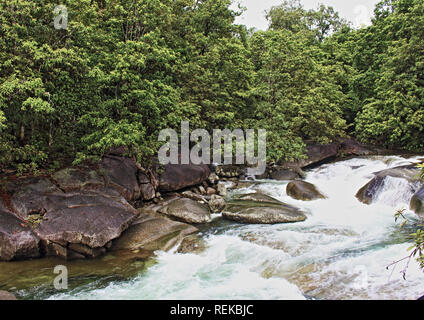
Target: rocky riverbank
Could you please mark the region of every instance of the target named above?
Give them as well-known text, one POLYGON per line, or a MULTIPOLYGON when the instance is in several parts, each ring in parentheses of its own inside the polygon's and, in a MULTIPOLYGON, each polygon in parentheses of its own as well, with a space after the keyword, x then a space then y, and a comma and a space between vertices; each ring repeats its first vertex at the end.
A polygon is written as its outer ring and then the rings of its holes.
MULTIPOLYGON (((0 209, 0 261, 21 260, 48 257, 58 257, 71 260, 100 257, 107 252, 125 252, 135 254, 169 249, 180 243, 188 236, 197 232, 199 225, 211 223, 211 214, 222 212, 223 218, 241 223, 260 224, 293 223, 306 220, 306 216, 301 210, 260 194, 249 195, 227 202, 227 189, 242 185, 241 180, 256 179, 294 180, 288 186, 287 193, 294 198, 308 201, 325 197, 313 185, 300 181, 304 175, 303 169, 342 157, 368 155, 374 153, 354 140, 347 140, 329 145, 308 145, 307 159, 297 162, 269 166, 265 174, 259 177, 246 177, 245 168, 239 166, 167 165, 161 170, 146 170, 137 163, 118 154, 107 155, 97 167, 74 167, 66 168, 47 176, 14 178, 6 177, 2 179, 0 209)), ((367 202, 386 176, 394 175, 411 179, 418 169, 410 168, 400 168, 389 173, 380 173, 358 193, 359 200, 367 202)), ((412 206, 418 214, 422 214, 422 189, 418 183, 412 206)))

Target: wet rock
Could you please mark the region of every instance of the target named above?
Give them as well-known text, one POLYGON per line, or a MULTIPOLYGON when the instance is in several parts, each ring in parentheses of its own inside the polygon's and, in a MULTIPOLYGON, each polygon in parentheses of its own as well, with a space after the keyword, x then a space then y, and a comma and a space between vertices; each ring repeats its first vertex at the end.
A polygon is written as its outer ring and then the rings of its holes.
POLYGON ((226 202, 221 196, 213 195, 211 198, 211 199, 208 204, 209 204, 209 207, 212 213, 217 213, 221 212, 225 209, 226 203, 226 202))
POLYGON ((95 189, 99 188, 104 187, 104 179, 95 171, 88 168, 67 168, 57 172, 52 175, 52 178, 57 184, 63 192, 69 192, 82 190, 87 189, 95 189))
POLYGON ((297 200, 310 201, 320 199, 325 199, 326 197, 320 193, 314 185, 310 183, 302 181, 293 181, 288 184, 286 188, 287 195, 297 200))
POLYGON ((255 224, 270 224, 289 223, 300 222, 306 220, 306 216, 299 208, 278 202, 263 202, 247 200, 236 200, 227 204, 226 208, 223 212, 223 217, 226 219, 242 223, 255 224))
POLYGON ((300 178, 299 174, 295 171, 291 169, 277 169, 272 172, 270 176, 272 180, 282 181, 295 180, 300 178))
POLYGON ((17 300, 17 298, 12 294, 6 291, 0 290, 0 301, 11 300, 17 300))
POLYGON ((236 183, 235 183, 228 187, 226 188, 229 190, 237 190, 246 188, 250 188, 255 186, 259 183, 252 181, 240 181, 236 183))
POLYGON ((129 229, 124 232, 120 238, 114 241, 111 249, 112 251, 127 250, 146 250, 150 251, 163 250, 168 250, 174 246, 186 236, 190 234, 198 232, 198 229, 190 225, 147 213, 143 213, 133 223, 129 229))
POLYGON ((41 243, 42 250, 44 251, 44 255, 47 257, 59 257, 65 259, 69 258, 68 257, 68 251, 66 247, 67 243, 63 243, 63 245, 49 241, 42 240, 41 243))
POLYGON ((407 166, 402 166, 391 168, 374 173, 375 177, 369 182, 365 185, 357 192, 356 196, 358 200, 366 204, 371 204, 383 189, 387 179, 389 177, 397 178, 406 180, 410 185, 410 190, 413 194, 417 191, 421 183, 419 178, 420 170, 416 165, 405 165, 407 166))
POLYGON ((226 197, 228 193, 227 190, 226 185, 223 183, 218 183, 217 188, 217 192, 220 196, 225 197, 226 197))
POLYGON ((181 243, 177 250, 178 253, 186 254, 189 253, 193 253, 198 254, 202 252, 206 249, 206 245, 204 241, 200 236, 196 235, 190 235, 186 237, 185 237, 181 243))
POLYGON ((421 219, 424 219, 424 205, 423 207, 424 199, 424 186, 423 186, 415 193, 411 199, 410 205, 410 209, 416 213, 421 219))
POLYGON ((17 260, 35 258, 40 257, 39 246, 39 239, 25 222, 16 217, 13 213, 5 210, 0 210, 0 260, 3 261, 17 260))
POLYGON ((371 204, 373 201, 375 197, 384 186, 384 182, 385 178, 383 177, 375 177, 358 191, 356 195, 356 198, 362 202, 366 204, 371 204))
POLYGON ((105 177, 107 187, 108 186, 114 188, 128 201, 136 200, 140 198, 140 189, 139 184, 137 178, 137 173, 138 169, 134 161, 130 159, 113 156, 105 156, 102 161, 102 170, 105 177))
POLYGON ((269 203, 273 204, 282 205, 283 203, 276 199, 262 193, 258 192, 255 193, 245 194, 235 196, 236 201, 237 200, 240 200, 253 201, 261 203, 269 203))
POLYGON ((202 203, 207 203, 205 196, 195 193, 191 191, 185 191, 180 195, 185 198, 186 198, 202 203))
POLYGON ((242 175, 243 174, 243 170, 240 166, 232 165, 219 165, 215 167, 215 171, 216 173, 219 177, 232 178, 236 178, 242 175))
POLYGON ((210 172, 208 165, 175 165, 169 164, 164 166, 165 170, 160 177, 159 189, 166 192, 175 191, 183 189, 187 187, 198 185, 209 178, 210 172))
POLYGON ((176 218, 183 221, 183 222, 197 224, 207 223, 211 221, 211 218, 209 208, 205 205, 193 200, 185 198, 181 198, 171 202, 157 211, 161 213, 171 217, 176 218))

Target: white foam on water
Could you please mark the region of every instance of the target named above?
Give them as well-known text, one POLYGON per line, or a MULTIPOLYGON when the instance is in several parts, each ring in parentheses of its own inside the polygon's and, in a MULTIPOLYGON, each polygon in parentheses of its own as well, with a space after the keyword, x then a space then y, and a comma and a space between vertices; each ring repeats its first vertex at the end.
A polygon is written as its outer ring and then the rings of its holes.
MULTIPOLYGON (((327 198, 309 202, 297 201, 287 196, 286 191, 287 182, 264 181, 257 186, 239 190, 238 193, 261 191, 281 201, 302 208, 309 218, 304 222, 293 224, 267 225, 233 225, 206 238, 208 249, 199 254, 158 253, 157 264, 130 281, 111 283, 103 288, 78 288, 70 293, 54 295, 51 299, 303 299, 307 296, 322 299, 415 299, 424 293, 424 277, 416 262, 412 260, 405 282, 399 272, 404 262, 398 264, 391 277, 392 270, 386 270, 386 266, 408 254, 406 250, 410 245, 403 235, 399 235, 399 225, 394 222, 394 214, 398 209, 407 208, 412 194, 409 183, 402 179, 388 178, 372 205, 364 205, 355 196, 358 190, 373 178, 373 173, 389 168, 416 162, 418 158, 406 159, 395 156, 360 158, 324 165, 309 172, 306 181, 314 184, 327 198)), ((414 217, 413 213, 407 211, 407 216, 414 217)))

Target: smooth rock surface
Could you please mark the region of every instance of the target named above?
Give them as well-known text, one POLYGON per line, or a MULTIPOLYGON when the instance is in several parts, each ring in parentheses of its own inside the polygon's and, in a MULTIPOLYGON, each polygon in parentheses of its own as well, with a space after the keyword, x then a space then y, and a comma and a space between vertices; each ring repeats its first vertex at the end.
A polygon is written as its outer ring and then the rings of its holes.
POLYGON ((235 200, 228 203, 226 208, 222 214, 224 218, 230 220, 241 223, 256 224, 268 224, 291 223, 304 221, 307 217, 300 209, 286 204, 281 203, 252 201, 248 200, 235 200))
POLYGON ((312 184, 304 181, 293 181, 288 184, 286 188, 287 195, 297 200, 310 201, 320 199, 325 199, 325 196, 318 191, 316 187, 312 184))
POLYGON ((116 201, 116 199, 97 194, 86 195, 74 194, 67 194, 69 195, 50 197, 51 203, 56 204, 49 207, 43 217, 43 221, 35 228, 35 233, 42 239, 61 244, 67 243, 80 244, 93 248, 102 247, 112 240, 120 236, 123 231, 127 229, 136 216, 134 209, 124 203, 116 201))
POLYGON ((142 249, 151 251, 160 250, 168 250, 180 241, 187 235, 198 232, 198 229, 190 225, 146 213, 142 213, 133 223, 129 229, 124 232, 120 238, 114 241, 111 249, 112 251, 125 250, 129 250, 133 251, 142 249))
POLYGON ((424 219, 424 186, 419 189, 413 196, 410 203, 410 209, 416 213, 421 219, 424 219))
POLYGON ((187 187, 198 185, 207 180, 210 174, 210 168, 206 165, 175 165, 169 164, 164 166, 165 170, 160 176, 159 189, 166 192, 175 191, 183 189, 187 187))
POLYGON ((138 169, 135 163, 130 159, 113 156, 105 156, 102 161, 102 170, 105 176, 106 186, 114 188, 128 201, 136 200, 140 198, 140 189, 139 184, 137 178, 138 169))
POLYGON ((3 261, 18 260, 23 259, 36 258, 40 256, 39 245, 40 240, 34 233, 28 225, 28 224, 16 217, 13 213, 4 210, 0 210, 0 260, 3 261))
POLYGON ((182 222, 197 224, 207 223, 211 221, 210 212, 208 206, 187 198, 183 198, 172 201, 168 204, 157 211, 166 215, 184 221, 182 222))

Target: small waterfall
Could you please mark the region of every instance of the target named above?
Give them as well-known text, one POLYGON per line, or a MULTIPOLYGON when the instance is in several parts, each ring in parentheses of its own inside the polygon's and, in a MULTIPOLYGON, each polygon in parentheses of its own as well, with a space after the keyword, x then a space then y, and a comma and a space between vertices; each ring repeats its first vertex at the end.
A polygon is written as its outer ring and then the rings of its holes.
POLYGON ((308 219, 302 223, 274 225, 244 225, 224 221, 218 216, 211 228, 202 232, 208 248, 200 254, 179 254, 175 252, 162 252, 158 254, 156 264, 129 281, 114 282, 99 288, 95 282, 69 292, 46 296, 53 299, 111 299, 115 298, 134 299, 301 299, 307 296, 318 299, 413 299, 423 295, 424 277, 417 263, 411 260, 406 282, 398 272, 405 266, 397 266, 397 270, 386 270, 387 265, 406 256, 408 248, 411 244, 407 237, 409 230, 401 231, 394 220, 394 214, 400 206, 407 207, 417 186, 404 179, 388 177, 371 205, 362 204, 355 196, 358 190, 372 179, 375 172, 413 162, 417 158, 407 159, 395 156, 359 158, 324 165, 308 172, 306 181, 314 184, 328 198, 309 202, 298 201, 286 196, 287 181, 261 181, 247 188, 230 191, 230 194, 260 191, 284 202, 301 208, 307 213, 308 219))
POLYGON ((373 203, 379 203, 387 205, 393 207, 397 207, 401 205, 406 205, 406 207, 409 207, 409 203, 412 197, 416 191, 418 191, 420 184, 418 183, 412 183, 407 180, 402 178, 398 178, 387 176, 384 180, 384 184, 382 188, 375 196, 373 203))

